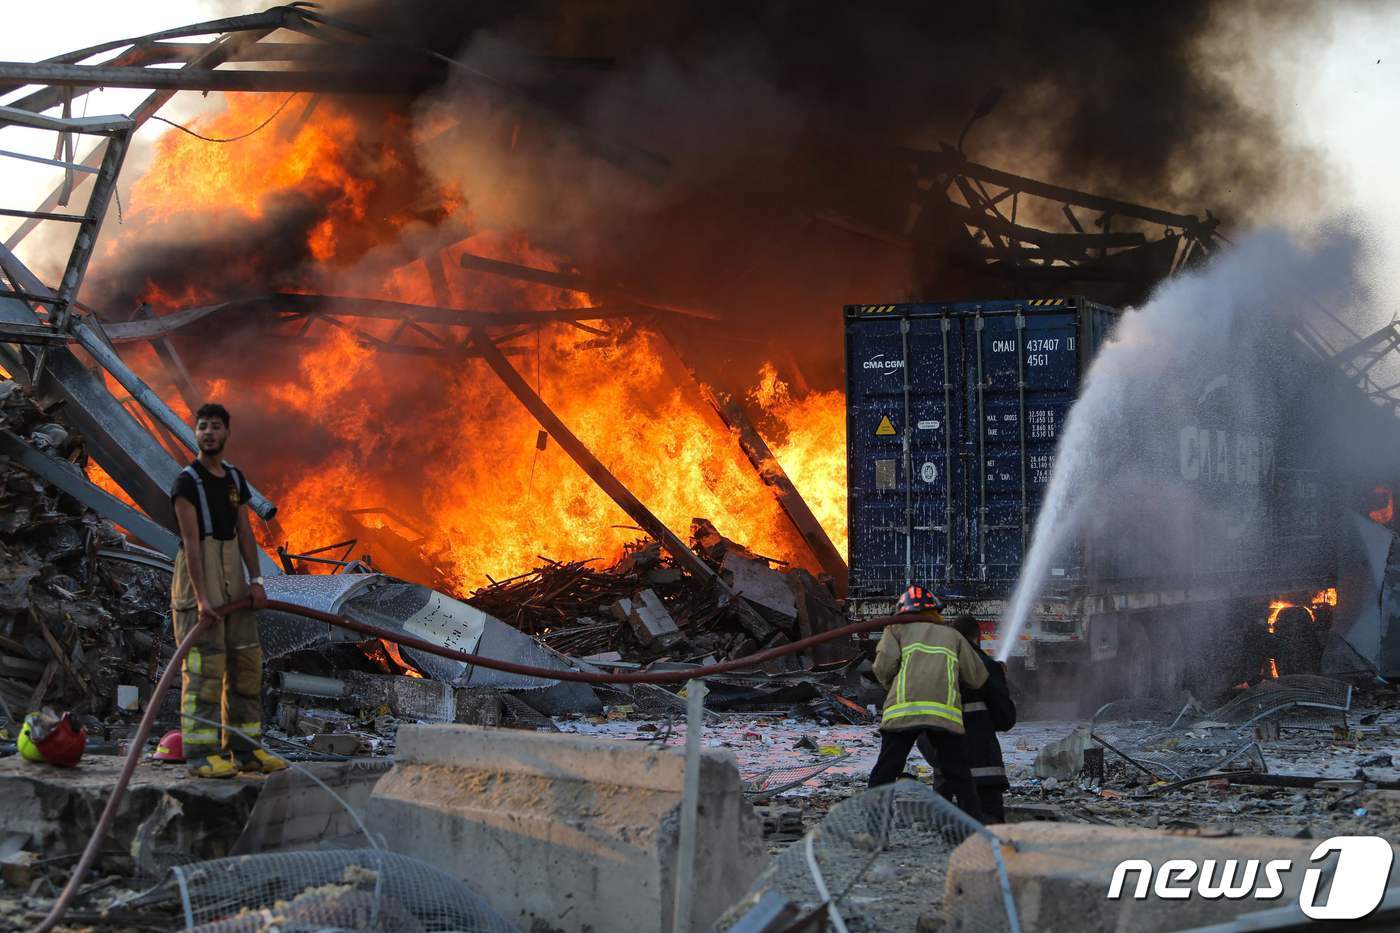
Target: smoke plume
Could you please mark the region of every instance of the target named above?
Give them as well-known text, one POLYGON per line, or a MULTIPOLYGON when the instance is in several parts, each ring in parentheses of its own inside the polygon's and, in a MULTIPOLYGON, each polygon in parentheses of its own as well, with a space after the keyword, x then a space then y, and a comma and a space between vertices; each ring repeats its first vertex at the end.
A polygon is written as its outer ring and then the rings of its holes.
POLYGON ((1000 654, 1005 659, 1041 593, 1056 588, 1056 578, 1094 578, 1099 589, 1137 580, 1166 581, 1167 588, 1209 584, 1232 574, 1259 589, 1276 579, 1279 593, 1291 589, 1286 581, 1328 577, 1335 559, 1340 516, 1364 511, 1365 493, 1378 481, 1390 482, 1400 464, 1392 423, 1298 340, 1298 333, 1331 334, 1370 318, 1361 237, 1354 231, 1334 226, 1302 242, 1275 230, 1253 233, 1204 271, 1165 283, 1142 308, 1127 312, 1095 359, 1059 443, 1028 555, 1001 635, 1000 654))
MULTIPOLYGON (((455 57, 463 65, 415 100, 341 98, 335 104, 355 115, 352 171, 388 199, 422 203, 421 224, 396 232, 401 247, 375 256, 400 261, 460 239, 464 228, 519 234, 595 279, 665 303, 708 308, 742 324, 727 345, 750 376, 774 340, 796 346, 818 387, 840 384, 839 307, 844 303, 958 296, 956 272, 921 282, 915 255, 937 246, 910 241, 904 227, 915 189, 883 155, 890 145, 925 147, 955 141, 978 100, 993 87, 1005 90, 997 109, 969 131, 965 151, 977 161, 1130 200, 1191 212, 1241 217, 1307 172, 1311 161, 1288 147, 1266 108, 1241 99, 1200 62, 1202 40, 1217 28, 1224 4, 947 4, 633 3, 584 7, 537 4, 446 5, 416 0, 332 5, 329 9, 379 35, 455 57), (466 213, 434 215, 428 200, 450 190, 465 200, 466 213)), ((252 272, 261 281, 304 279, 360 262, 365 250, 344 249, 332 263, 306 257, 304 243, 338 197, 327 189, 307 203, 252 224, 202 231, 200 252, 263 253, 252 272)), ((110 278, 106 300, 122 308, 151 280, 172 291, 189 265, 169 247, 124 252, 122 277, 110 278)), ((1278 29, 1304 21, 1307 8, 1276 7, 1270 22, 1278 29)), ((415 59, 408 51, 386 55, 394 64, 415 59)), ((297 104, 280 121, 296 120, 297 104)))

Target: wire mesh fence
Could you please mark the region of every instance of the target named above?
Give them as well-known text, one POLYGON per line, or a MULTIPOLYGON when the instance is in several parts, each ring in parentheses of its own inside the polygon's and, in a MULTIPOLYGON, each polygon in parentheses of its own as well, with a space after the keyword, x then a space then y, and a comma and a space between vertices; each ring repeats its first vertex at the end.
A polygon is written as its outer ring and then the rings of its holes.
POLYGON ((845 754, 818 763, 788 768, 769 768, 753 774, 741 775, 743 794, 749 799, 764 799, 797 787, 832 767, 845 761, 852 756, 845 754))
POLYGON ((460 880, 420 860, 368 848, 303 852, 285 852, 219 859, 172 868, 184 911, 186 928, 204 933, 260 933, 331 930, 424 933, 431 931, 466 931, 470 933, 513 933, 516 929, 460 880))
POLYGON ((729 930, 766 895, 776 893, 805 913, 824 909, 829 929, 854 933, 905 929, 952 928, 977 933, 1020 929, 1000 858, 1000 840, 928 786, 916 781, 899 781, 842 801, 807 835, 777 856, 751 888, 749 896, 726 915, 716 929, 729 930), (945 910, 944 897, 949 860, 956 848, 973 836, 981 836, 986 844, 967 847, 957 856, 964 871, 997 879, 994 885, 1005 893, 998 910, 951 914, 945 910))
POLYGON ((1282 676, 1276 679, 1263 681, 1209 714, 1212 719, 1244 727, 1265 719, 1297 710, 1302 714, 1299 718, 1311 723, 1320 717, 1344 724, 1352 701, 1352 688, 1345 682, 1321 676, 1299 674, 1282 676))
POLYGON ((1216 770, 1269 770, 1263 741, 1278 737, 1281 730, 1331 731, 1336 728, 1345 730, 1353 692, 1346 682, 1314 675, 1288 675, 1256 684, 1217 708, 1205 709, 1192 699, 1183 704, 1144 698, 1116 701, 1099 708, 1090 727, 1093 736, 1113 751, 1162 780, 1178 780, 1216 770))

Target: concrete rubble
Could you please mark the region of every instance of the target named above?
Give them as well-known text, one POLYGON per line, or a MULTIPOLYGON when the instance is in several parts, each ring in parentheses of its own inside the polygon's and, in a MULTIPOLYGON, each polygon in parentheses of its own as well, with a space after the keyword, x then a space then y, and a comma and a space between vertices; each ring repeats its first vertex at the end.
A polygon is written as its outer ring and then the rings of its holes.
MULTIPOLYGON (((710 521, 698 517, 692 522, 691 543, 701 560, 724 580, 734 596, 721 592, 711 579, 699 577, 676 564, 657 542, 640 540, 613 566, 598 569, 589 562, 548 562, 529 573, 476 590, 465 602, 535 637, 551 648, 580 658, 616 651, 622 661, 637 662, 660 660, 696 661, 731 658, 830 630, 847 623, 829 583, 800 568, 776 569, 771 562, 721 534, 710 521)), ((849 659, 856 653, 847 639, 822 645, 800 657, 800 666, 849 659)))
POLYGON ((678 640, 682 634, 654 591, 647 588, 634 597, 619 599, 611 608, 614 616, 628 623, 639 641, 646 646, 668 647, 678 640))
MULTIPOLYGON (((48 704, 93 717, 91 725, 114 713, 135 711, 141 697, 148 696, 159 670, 151 659, 167 641, 168 579, 149 565, 151 555, 127 549, 123 534, 72 497, 0 454, 0 700, 11 713, 36 709, 48 704)), ((78 473, 87 460, 82 437, 66 425, 61 411, 45 412, 13 382, 0 379, 0 435, 78 473)))

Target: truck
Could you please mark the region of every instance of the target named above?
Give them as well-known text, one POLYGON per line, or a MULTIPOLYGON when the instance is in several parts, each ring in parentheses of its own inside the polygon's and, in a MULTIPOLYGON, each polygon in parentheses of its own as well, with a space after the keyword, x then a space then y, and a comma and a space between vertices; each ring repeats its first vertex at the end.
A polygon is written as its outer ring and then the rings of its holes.
MULTIPOLYGON (((900 591, 914 582, 930 587, 949 604, 948 613, 969 612, 979 620, 985 648, 996 644, 1057 458, 1057 445, 1095 354, 1113 334, 1124 312, 1080 297, 845 306, 850 610, 857 618, 889 614, 900 591)), ((1164 562, 1153 552, 1150 526, 1133 547, 1119 547, 1086 527, 1060 554, 1008 658, 1024 683, 1061 676, 1080 678, 1089 664, 1108 695, 1176 695, 1184 688, 1207 691, 1250 677, 1259 642, 1238 633, 1261 628, 1273 602, 1311 599, 1336 585, 1335 549, 1327 523, 1332 512, 1311 445, 1278 428, 1277 412, 1244 411, 1231 395, 1228 373, 1185 388, 1178 414, 1145 432, 1152 440, 1134 457, 1149 465, 1154 497, 1212 504, 1208 522, 1221 526, 1182 558, 1164 562)), ((1284 369, 1269 405, 1287 409, 1308 386, 1284 369)))

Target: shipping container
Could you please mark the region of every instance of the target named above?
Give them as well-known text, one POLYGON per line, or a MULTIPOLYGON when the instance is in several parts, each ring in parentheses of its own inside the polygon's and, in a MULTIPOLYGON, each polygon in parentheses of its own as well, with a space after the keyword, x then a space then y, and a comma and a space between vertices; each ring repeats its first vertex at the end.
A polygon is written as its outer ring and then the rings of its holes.
MULTIPOLYGON (((1054 462, 1056 442, 1088 364, 1120 312, 1079 298, 892 305, 859 305, 846 307, 849 533, 852 596, 887 596, 916 579, 968 596, 1001 594, 1016 581, 1035 515, 1054 462)), ((1073 578, 1081 568, 1056 568, 1058 575, 1073 578)))
MULTIPOLYGON (((850 601, 856 615, 883 614, 910 581, 929 585, 994 627, 1015 584, 1055 462, 1057 445, 1095 354, 1111 336, 1123 312, 1079 297, 846 306, 845 310, 850 601)), ((1147 624, 1152 611, 1172 607, 1173 619, 1188 614, 1180 606, 1237 603, 1322 584, 1336 575, 1311 442, 1277 437, 1278 415, 1310 391, 1296 369, 1280 364, 1268 392, 1235 392, 1225 373, 1181 390, 1191 403, 1172 407, 1174 416, 1135 426, 1143 448, 1130 451, 1134 467, 1147 470, 1153 493, 1195 503, 1196 513, 1181 513, 1181 524, 1202 536, 1189 565, 1154 554, 1155 527, 1105 542, 1086 533, 1061 551, 1033 617, 1014 653, 1034 665, 1038 648, 1041 659, 1111 658, 1117 650, 1118 621, 1147 624)))

